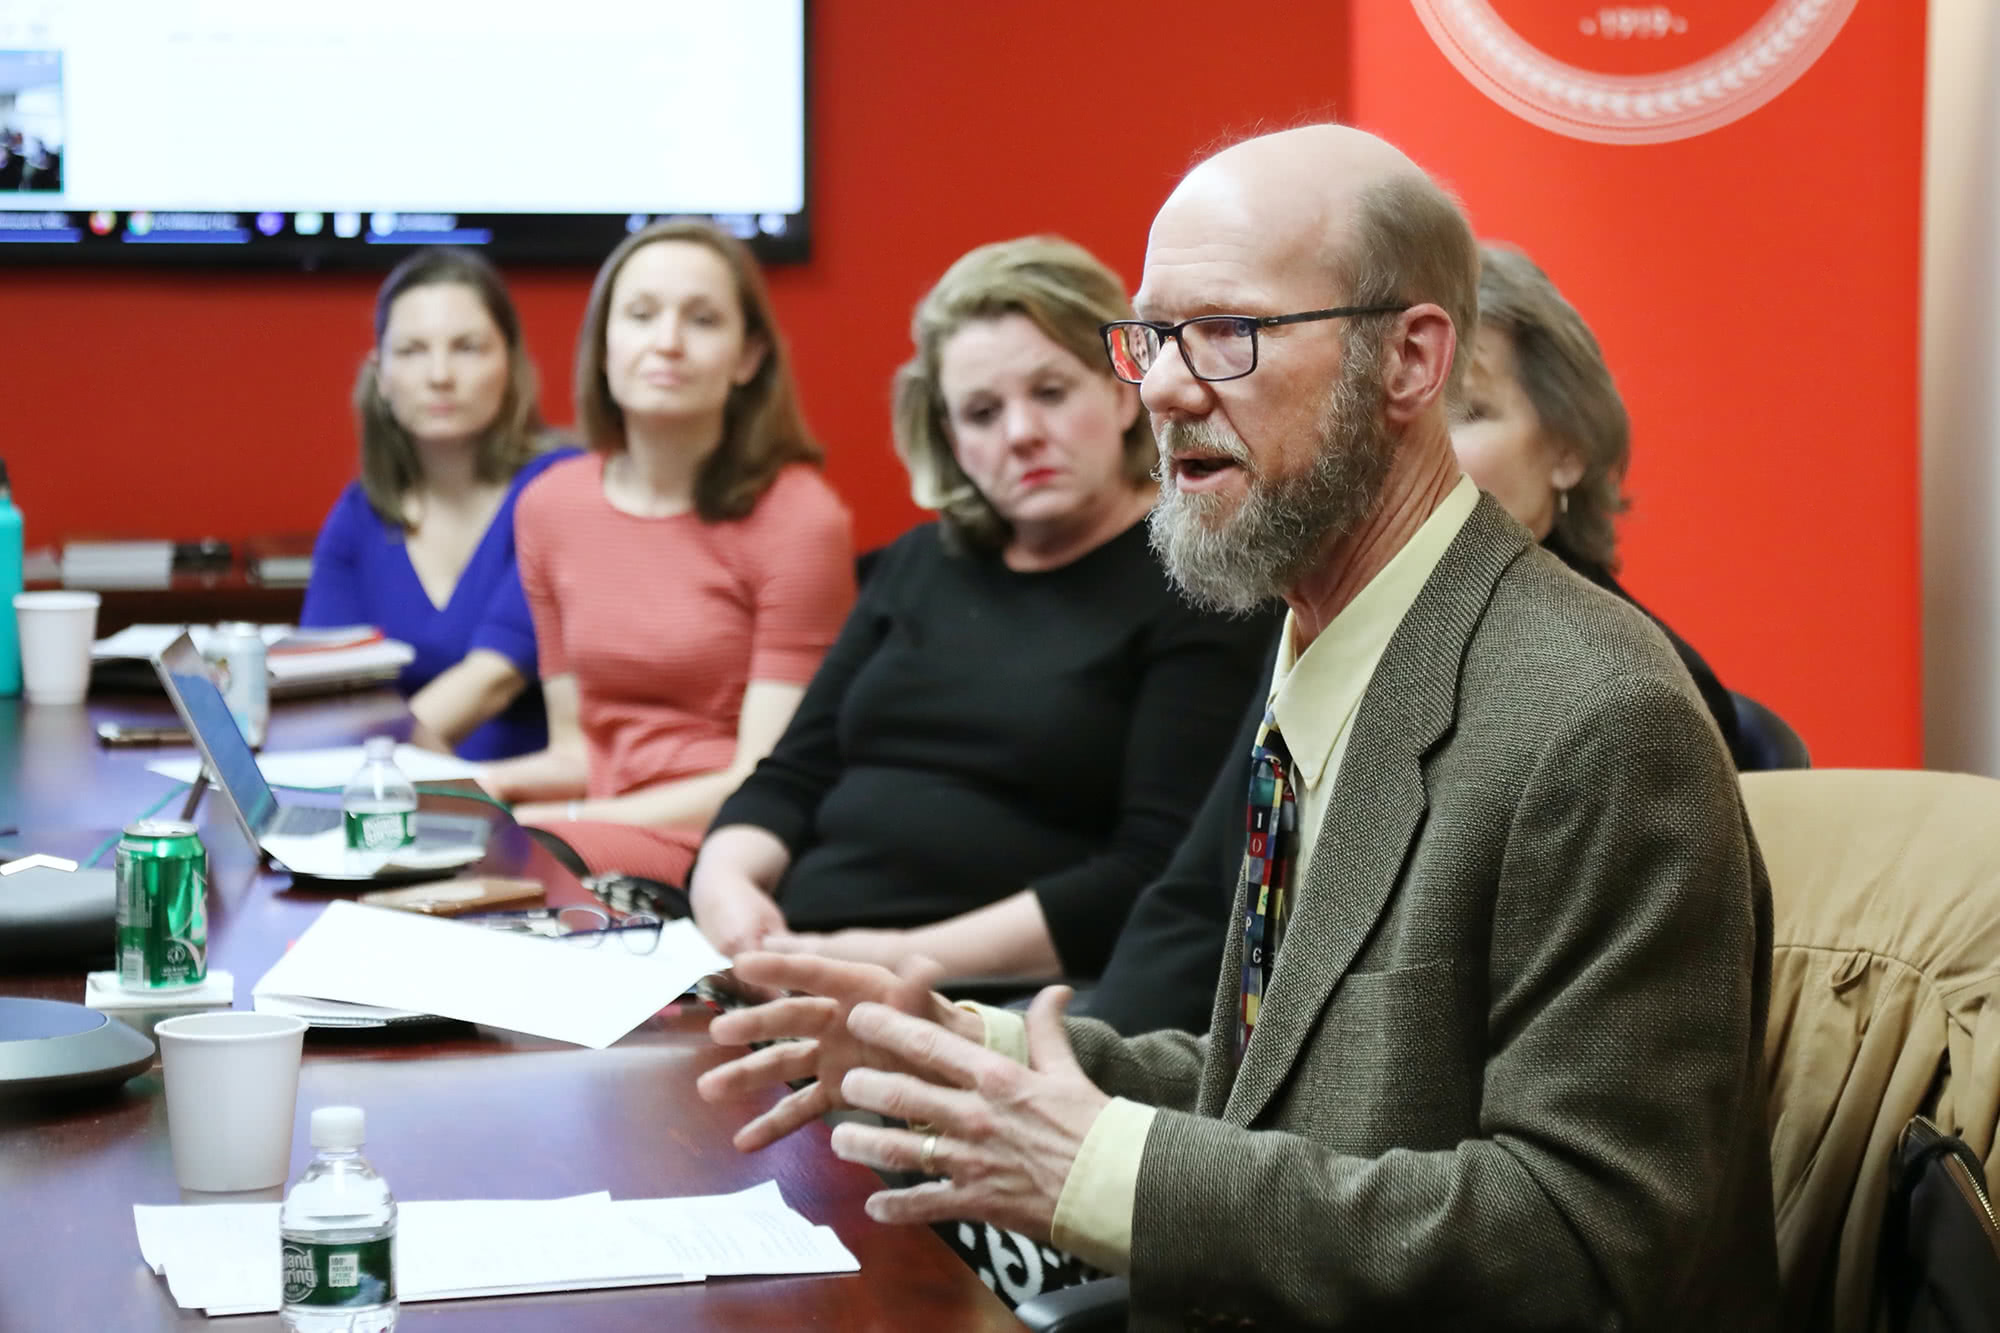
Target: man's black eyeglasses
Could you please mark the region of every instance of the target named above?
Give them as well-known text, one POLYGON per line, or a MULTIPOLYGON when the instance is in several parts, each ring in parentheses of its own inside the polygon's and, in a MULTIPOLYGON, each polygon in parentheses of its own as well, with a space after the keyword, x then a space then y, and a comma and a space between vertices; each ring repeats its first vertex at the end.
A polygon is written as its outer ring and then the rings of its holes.
POLYGON ((1276 316, 1206 315, 1171 324, 1134 320, 1113 321, 1099 327, 1115 377, 1133 385, 1143 381, 1167 338, 1176 341, 1189 372, 1197 379, 1212 382, 1232 380, 1252 373, 1258 364, 1258 329, 1344 317, 1403 312, 1411 307, 1406 303, 1346 306, 1276 316))

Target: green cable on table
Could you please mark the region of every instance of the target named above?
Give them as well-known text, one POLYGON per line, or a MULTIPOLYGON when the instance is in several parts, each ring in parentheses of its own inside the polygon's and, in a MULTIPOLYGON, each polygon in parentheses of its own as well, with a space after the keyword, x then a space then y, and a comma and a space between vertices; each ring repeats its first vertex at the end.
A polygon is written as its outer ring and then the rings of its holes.
MULTIPOLYGON (((133 822, 151 817, 177 797, 186 792, 191 784, 179 783, 136 816, 133 822)), ((85 867, 94 865, 109 851, 114 847, 123 834, 121 830, 107 837, 82 863, 85 867)))

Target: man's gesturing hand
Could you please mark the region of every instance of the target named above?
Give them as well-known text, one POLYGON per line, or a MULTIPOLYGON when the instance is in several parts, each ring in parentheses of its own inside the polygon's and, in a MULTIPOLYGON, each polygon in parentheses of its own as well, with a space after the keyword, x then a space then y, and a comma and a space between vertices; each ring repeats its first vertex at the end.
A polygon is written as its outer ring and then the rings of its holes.
POLYGON ((841 1157, 885 1169, 920 1171, 944 1177, 909 1189, 879 1192, 868 1200, 868 1213, 878 1221, 908 1223, 970 1218, 1050 1240, 1056 1206, 1082 1142, 1109 1099, 1085 1076, 1072 1051, 1062 1022, 1072 991, 1059 985, 1039 992, 1027 1014, 1030 1065, 1025 1066, 932 1024, 881 1004, 858 1004, 847 1020, 855 1039, 913 1073, 894 1073, 878 1067, 857 1067, 842 1080, 842 1099, 851 1106, 912 1122, 932 1133, 842 1123, 833 1130, 832 1146, 841 1157))
POLYGON ((735 959, 734 977, 755 986, 800 993, 718 1016, 709 1026, 712 1040, 728 1046, 766 1040, 775 1043, 710 1070, 697 1081, 702 1098, 715 1102, 752 1094, 772 1086, 809 1077, 817 1081, 793 1092, 738 1131, 733 1141, 741 1151, 757 1151, 829 1111, 850 1106, 841 1096, 844 1077, 855 1068, 901 1069, 894 1055, 876 1049, 850 1029, 849 1016, 857 1005, 870 1005, 930 1028, 942 1024, 976 1041, 984 1028, 978 1016, 957 1008, 929 988, 942 970, 933 960, 911 957, 895 973, 881 967, 809 956, 750 952, 735 959))

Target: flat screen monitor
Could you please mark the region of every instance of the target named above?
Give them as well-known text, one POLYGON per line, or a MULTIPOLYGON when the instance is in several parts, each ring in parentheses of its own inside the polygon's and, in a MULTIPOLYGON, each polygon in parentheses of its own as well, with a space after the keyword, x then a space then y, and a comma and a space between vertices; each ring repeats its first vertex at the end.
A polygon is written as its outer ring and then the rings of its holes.
POLYGON ((708 217, 746 239, 765 260, 800 260, 807 254, 807 0, 342 0, 337 5, 271 0, 8 0, 0 6, 0 262, 193 260, 313 266, 387 264, 418 245, 474 245, 499 260, 598 261, 627 232, 664 217, 708 217))

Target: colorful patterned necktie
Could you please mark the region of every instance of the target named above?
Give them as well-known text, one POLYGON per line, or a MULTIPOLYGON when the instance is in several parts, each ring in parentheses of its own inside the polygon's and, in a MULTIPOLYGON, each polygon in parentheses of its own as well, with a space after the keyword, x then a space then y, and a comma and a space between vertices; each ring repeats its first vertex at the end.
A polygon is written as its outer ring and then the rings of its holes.
POLYGON ((1258 1020, 1283 935, 1290 906, 1290 877, 1298 835, 1297 812, 1292 779, 1292 760, 1272 713, 1268 708, 1253 745, 1247 809, 1245 872, 1248 887, 1245 912, 1242 986, 1234 1058, 1240 1064, 1258 1020))

